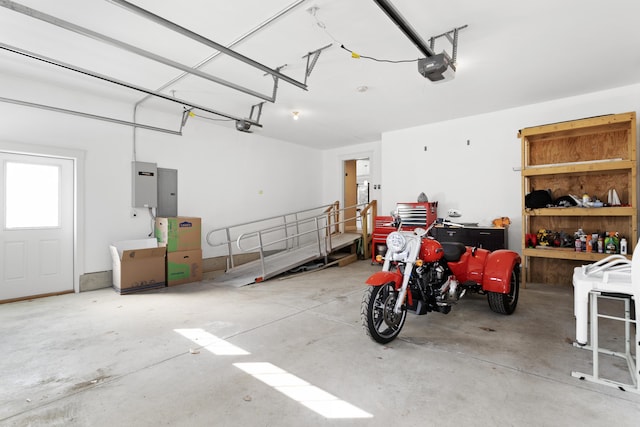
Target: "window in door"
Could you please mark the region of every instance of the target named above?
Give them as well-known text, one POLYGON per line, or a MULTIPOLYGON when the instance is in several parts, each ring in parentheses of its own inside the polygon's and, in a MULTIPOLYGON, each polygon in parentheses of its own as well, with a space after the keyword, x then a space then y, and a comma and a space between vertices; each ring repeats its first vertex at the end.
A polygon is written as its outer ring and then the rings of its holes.
POLYGON ((32 228, 47 228, 60 226, 60 208, 59 204, 60 178, 60 167, 56 165, 45 165, 14 162, 7 162, 5 170, 5 229, 32 228))

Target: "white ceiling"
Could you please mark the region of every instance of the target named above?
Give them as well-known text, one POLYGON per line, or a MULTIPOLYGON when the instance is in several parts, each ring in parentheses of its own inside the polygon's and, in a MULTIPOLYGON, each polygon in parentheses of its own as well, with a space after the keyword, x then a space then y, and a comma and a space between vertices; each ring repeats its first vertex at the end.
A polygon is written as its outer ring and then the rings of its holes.
MULTIPOLYGON (((306 54, 333 43, 320 56, 308 80, 307 91, 280 80, 275 103, 266 102, 260 121, 263 127, 250 129, 262 135, 322 149, 379 140, 382 132, 556 99, 640 82, 640 2, 633 0, 544 0, 521 2, 510 0, 455 0, 439 1, 391 0, 394 5, 423 39, 466 25, 459 33, 458 70, 454 80, 435 84, 418 74, 416 62, 386 63, 354 58, 340 44, 362 55, 389 60, 412 60, 423 56, 372 0, 307 0, 233 47, 236 51, 272 69, 285 65, 281 72, 298 81, 305 81, 306 54), (300 120, 292 121, 292 111, 300 111, 300 120), (356 90, 361 86, 368 86, 366 93, 356 90), (315 16, 308 10, 317 6, 315 16)), ((155 91, 183 72, 3 7, 0 11, 0 42, 155 91)), ((18 0, 20 4, 190 66, 194 67, 216 51, 106 0, 18 0)), ((180 2, 165 0, 130 0, 134 4, 220 44, 227 46, 293 4, 295 0, 193 0, 180 2)), ((38 81, 37 87, 44 91, 72 90, 83 95, 56 97, 53 106, 84 110, 82 100, 111 98, 127 102, 118 118, 131 118, 132 106, 146 95, 0 49, 0 73, 38 81)), ((167 94, 236 117, 248 117, 251 106, 262 100, 194 76, 187 76, 162 91, 167 94)), ((270 96, 274 80, 267 74, 222 54, 200 69, 210 74, 270 96)), ((183 105, 156 98, 144 101, 141 106, 174 113, 178 124, 183 105)), ((40 102, 36 94, 4 86, 0 80, 0 96, 40 102)), ((434 50, 451 52, 451 43, 440 37, 434 50)), ((196 109, 192 120, 221 117, 196 109)), ((215 121, 217 125, 235 127, 235 122, 215 121)))

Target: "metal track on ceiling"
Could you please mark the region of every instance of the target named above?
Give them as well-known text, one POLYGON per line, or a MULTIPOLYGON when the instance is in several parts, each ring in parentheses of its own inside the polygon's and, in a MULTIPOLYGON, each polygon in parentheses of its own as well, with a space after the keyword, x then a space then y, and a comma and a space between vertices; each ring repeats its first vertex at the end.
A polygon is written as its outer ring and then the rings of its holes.
POLYGON ((244 119, 228 114, 185 100, 181 99, 133 84, 104 75, 60 61, 32 52, 9 45, 0 42, 0 49, 15 53, 33 59, 85 75, 127 88, 151 95, 176 103, 194 108, 234 120, 245 120, 256 126, 261 126, 260 124, 249 119, 244 119))
MULTIPOLYGON (((229 50, 257 33, 261 30, 274 23, 279 19, 280 19, 308 0, 297 0, 253 28, 234 40, 226 46, 229 50)), ((187 71, 183 73, 160 86, 156 91, 161 91, 170 87, 182 80, 190 75, 187 71)), ((195 69, 200 69, 221 55, 222 55, 222 51, 216 51, 206 58, 192 67, 195 69)), ((151 97, 147 96, 136 102, 136 108, 151 97)), ((277 80, 274 84, 273 97, 275 103, 275 97, 277 86, 277 80)))
POLYGON ((307 85, 281 73, 277 70, 272 69, 216 42, 179 25, 163 18, 135 5, 124 0, 107 0, 141 16, 167 28, 217 50, 231 57, 265 72, 284 81, 305 90, 307 90, 307 85))
MULTIPOLYGON (((9 0, 0 0, 0 6, 73 32, 111 45, 155 61, 179 69, 185 73, 179 79, 187 75, 194 75, 270 102, 275 102, 278 79, 307 90, 306 81, 302 83, 266 66, 213 41, 130 3, 125 1, 113 0, 109 1, 210 47, 215 48, 218 52, 194 68, 185 65, 137 47, 58 18, 9 0), (265 95, 201 71, 197 69, 221 53, 225 54, 273 76, 274 80, 274 88, 271 96, 265 95)), ((157 97, 204 111, 242 123, 261 127, 260 123, 252 118, 241 118, 187 101, 168 96, 157 91, 145 88, 85 69, 32 52, 26 50, 0 43, 0 48, 15 53, 122 86, 145 93, 149 96, 157 97)), ((299 0, 275 16, 272 20, 276 19, 300 4, 307 0, 299 0)), ((164 89, 170 85, 173 81, 161 87, 164 89)), ((54 109, 55 107, 44 106, 48 109, 54 109)), ((64 112, 64 108, 58 110, 64 112)), ((40 104, 31 104, 35 106, 40 104)))

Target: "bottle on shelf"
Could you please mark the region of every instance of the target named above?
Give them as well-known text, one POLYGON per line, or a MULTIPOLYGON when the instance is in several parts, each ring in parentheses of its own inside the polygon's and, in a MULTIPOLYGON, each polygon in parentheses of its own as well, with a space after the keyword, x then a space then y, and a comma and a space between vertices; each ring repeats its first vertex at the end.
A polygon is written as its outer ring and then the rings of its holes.
POLYGON ((617 235, 617 232, 609 232, 607 237, 605 239, 605 253, 610 254, 614 254, 619 253, 619 243, 617 235))
POLYGON ((583 230, 584 229, 580 228, 574 233, 575 243, 575 248, 576 252, 586 252, 586 235, 583 230))

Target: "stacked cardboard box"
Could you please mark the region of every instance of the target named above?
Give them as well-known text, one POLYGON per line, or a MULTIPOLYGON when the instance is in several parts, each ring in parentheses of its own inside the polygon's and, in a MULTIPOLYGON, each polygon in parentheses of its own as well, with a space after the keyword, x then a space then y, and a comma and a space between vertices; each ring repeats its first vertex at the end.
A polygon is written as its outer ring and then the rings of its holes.
POLYGON ((167 251, 166 264, 166 278, 167 286, 172 286, 202 280, 201 222, 201 218, 193 217, 174 217, 162 218, 158 217, 155 224, 155 235, 159 246, 165 246, 167 251))

